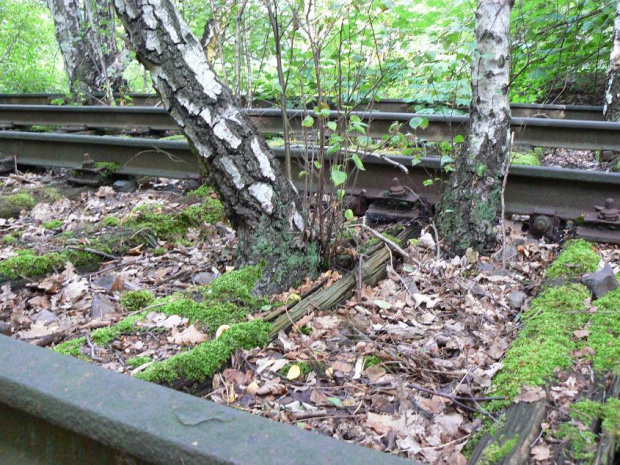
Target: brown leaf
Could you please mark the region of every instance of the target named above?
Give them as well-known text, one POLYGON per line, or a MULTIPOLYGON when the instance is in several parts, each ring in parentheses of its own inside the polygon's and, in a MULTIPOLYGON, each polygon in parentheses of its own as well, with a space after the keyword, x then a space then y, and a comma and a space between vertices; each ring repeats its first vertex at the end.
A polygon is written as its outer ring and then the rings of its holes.
POLYGON ((549 447, 545 444, 541 444, 536 446, 531 449, 531 454, 533 459, 539 461, 543 461, 549 459, 550 455, 550 451, 549 447))
POLYGON ((373 365, 364 370, 363 374, 368 377, 371 382, 374 383, 376 382, 386 374, 386 369, 379 365, 373 365))
POLYGON ((276 382, 269 382, 264 385, 260 387, 256 390, 256 395, 264 396, 267 395, 273 395, 277 396, 285 394, 287 390, 286 386, 283 385, 276 382))
POLYGON ((173 343, 183 346, 191 346, 199 344, 207 340, 207 336, 199 331, 193 324, 186 329, 182 332, 176 334, 171 337, 173 343))
POLYGON ((538 386, 537 387, 525 386, 522 392, 514 398, 515 403, 523 402, 530 403, 536 402, 546 397, 546 392, 542 387, 538 386))
POLYGON ((353 370, 353 366, 350 364, 345 362, 337 361, 332 364, 333 369, 337 371, 344 373, 349 373, 353 370))
POLYGON ((589 330, 577 330, 573 332, 573 334, 577 339, 581 339, 585 338, 589 336, 590 332, 589 330))

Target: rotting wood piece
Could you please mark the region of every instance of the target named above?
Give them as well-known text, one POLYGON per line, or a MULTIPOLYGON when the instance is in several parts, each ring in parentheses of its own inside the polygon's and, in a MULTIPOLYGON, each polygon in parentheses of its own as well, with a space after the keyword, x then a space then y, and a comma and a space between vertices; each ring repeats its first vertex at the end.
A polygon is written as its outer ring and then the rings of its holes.
POLYGON ((483 463, 518 465, 527 463, 530 457, 530 451, 531 445, 538 436, 541 423, 545 417, 546 411, 546 400, 540 400, 534 403, 523 403, 513 404, 506 412, 505 420, 493 435, 486 433, 477 444, 470 458, 467 463, 472 465, 483 463), (502 451, 503 445, 507 450, 511 442, 515 443, 509 450, 502 451))
MULTIPOLYGON (((620 442, 616 440, 613 434, 610 434, 603 431, 600 440, 596 456, 594 461, 594 465, 610 465, 614 463, 614 459, 617 454, 620 454, 620 442)), ((620 398, 620 376, 615 375, 612 376, 610 386, 606 393, 606 400, 613 398, 620 398)))
MULTIPOLYGON (((358 282, 359 274, 358 268, 333 284, 328 288, 317 292, 304 299, 284 314, 279 316, 274 322, 270 335, 271 339, 276 337, 279 331, 288 329, 310 311, 317 310, 327 310, 343 302, 352 295, 358 282)), ((373 286, 387 275, 386 267, 391 257, 391 253, 385 244, 380 244, 377 250, 362 264, 361 279, 363 283, 373 286)), ((403 243, 420 231, 419 227, 415 225, 407 228, 397 237, 403 243)))

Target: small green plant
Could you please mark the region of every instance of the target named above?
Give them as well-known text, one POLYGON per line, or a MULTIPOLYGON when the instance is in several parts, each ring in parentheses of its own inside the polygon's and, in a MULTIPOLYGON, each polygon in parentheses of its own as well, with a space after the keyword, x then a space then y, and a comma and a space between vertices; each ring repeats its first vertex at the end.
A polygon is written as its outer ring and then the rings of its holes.
POLYGON ((52 230, 60 228, 64 223, 60 220, 52 220, 50 221, 42 224, 43 228, 52 230))
POLYGON ((382 359, 375 355, 371 355, 364 357, 364 369, 368 368, 375 365, 382 363, 382 359))

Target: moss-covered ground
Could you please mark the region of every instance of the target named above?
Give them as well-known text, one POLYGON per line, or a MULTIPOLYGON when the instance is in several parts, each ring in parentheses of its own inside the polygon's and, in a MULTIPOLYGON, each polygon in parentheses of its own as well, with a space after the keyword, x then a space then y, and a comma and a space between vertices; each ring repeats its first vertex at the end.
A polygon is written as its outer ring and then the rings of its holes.
MULTIPOLYGON (((495 396, 505 396, 506 400, 493 402, 487 406, 491 411, 502 409, 512 404, 514 397, 522 392, 523 386, 541 386, 553 382, 556 370, 567 370, 576 362, 574 354, 591 352, 592 365, 596 373, 603 374, 609 372, 620 373, 620 289, 609 293, 597 300, 591 301, 591 292, 583 284, 572 283, 556 287, 546 287, 522 315, 523 327, 503 359, 504 368, 495 375, 490 392, 495 396), (572 333, 585 328, 589 332, 586 338, 578 338, 572 333), (578 351, 587 347, 592 351, 578 351)), ((571 409, 571 421, 561 424, 557 430, 558 439, 570 441, 572 454, 575 459, 587 463, 591 461, 597 440, 596 435, 576 426, 576 420, 589 424, 593 418, 607 419, 607 430, 612 434, 619 434, 620 415, 617 411, 620 401, 612 400, 604 404, 589 402, 576 402, 571 409)), ((567 243, 564 249, 547 271, 546 276, 553 279, 561 278, 568 282, 573 281, 584 273, 596 271, 600 258, 595 249, 594 245, 583 240, 575 240, 567 243)), ((489 450, 491 455, 502 452, 503 448, 492 446, 489 450)), ((489 463, 495 462, 488 456, 489 463)))
MULTIPOLYGON (((114 325, 96 330, 91 333, 92 341, 99 345, 108 344, 122 336, 141 331, 139 322, 144 320, 151 310, 170 315, 177 315, 188 319, 191 324, 198 324, 204 332, 213 338, 218 327, 225 324, 232 327, 216 340, 209 340, 188 351, 183 352, 164 361, 157 361, 137 376, 143 379, 156 382, 171 382, 178 378, 183 378, 190 381, 203 381, 209 377, 225 363, 236 348, 249 348, 266 344, 271 325, 259 320, 247 321, 249 315, 256 312, 269 301, 263 297, 256 297, 253 293, 254 286, 262 276, 262 268, 255 266, 225 273, 206 286, 198 286, 185 293, 178 293, 168 297, 157 299, 148 291, 129 291, 124 293, 120 301, 126 310, 133 313, 114 325)), ((79 344, 72 342, 71 351, 79 353, 79 344)))

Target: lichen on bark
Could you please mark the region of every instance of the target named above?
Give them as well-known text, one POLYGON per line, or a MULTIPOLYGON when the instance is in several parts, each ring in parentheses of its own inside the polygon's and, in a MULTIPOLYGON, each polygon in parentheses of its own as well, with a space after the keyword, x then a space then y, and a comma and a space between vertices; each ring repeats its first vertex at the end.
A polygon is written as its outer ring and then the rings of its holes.
POLYGON ((262 292, 279 291, 315 272, 317 259, 312 256, 315 249, 304 241, 305 223, 298 196, 288 179, 282 175, 279 165, 272 152, 248 117, 237 107, 231 91, 215 74, 200 43, 180 17, 170 0, 114 0, 118 15, 125 27, 138 58, 150 72, 156 89, 166 109, 179 125, 203 164, 208 175, 209 184, 218 192, 226 214, 239 239, 238 254, 240 264, 262 264, 265 270, 265 278, 259 287, 262 292))
POLYGON ((462 254, 470 247, 481 250, 495 242, 494 225, 500 204, 502 184, 509 150, 510 130, 509 82, 510 66, 510 0, 479 0, 476 15, 476 48, 472 61, 472 98, 470 108, 470 130, 465 150, 458 155, 455 170, 452 174, 438 207, 437 223, 449 249, 458 254, 462 254))

